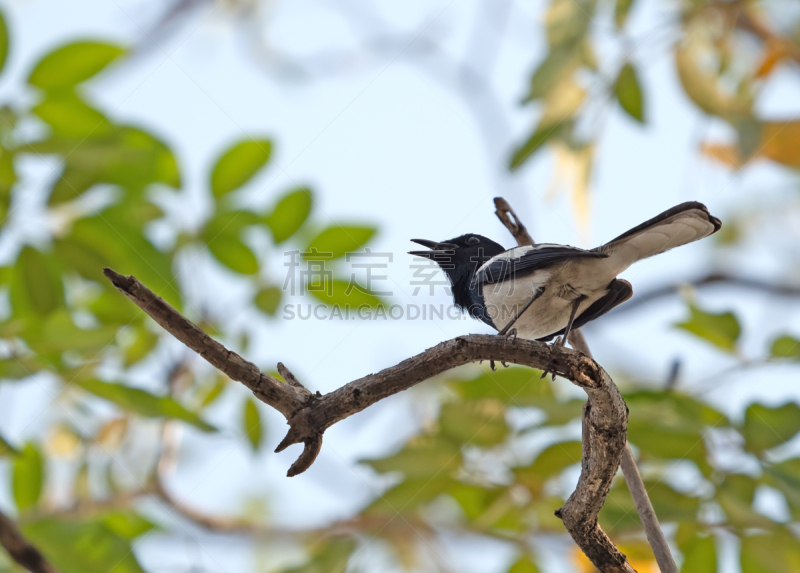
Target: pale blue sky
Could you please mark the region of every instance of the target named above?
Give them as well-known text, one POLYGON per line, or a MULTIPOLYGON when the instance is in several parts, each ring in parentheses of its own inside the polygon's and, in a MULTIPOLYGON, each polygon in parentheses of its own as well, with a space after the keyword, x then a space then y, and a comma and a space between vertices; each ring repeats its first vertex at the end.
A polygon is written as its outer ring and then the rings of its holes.
MULTIPOLYGON (((0 95, 19 101, 32 96, 18 91, 33 61, 59 43, 89 36, 139 44, 148 49, 89 86, 91 97, 118 120, 143 124, 165 140, 177 154, 192 201, 171 204, 173 215, 195 226, 209 207, 204 196, 209 164, 227 144, 250 134, 275 138, 274 163, 250 185, 252 202, 265 205, 291 186, 308 183, 316 191, 316 221, 370 221, 381 228, 372 250, 395 253, 389 271, 398 304, 409 302, 409 238, 443 239, 474 231, 511 246, 511 237, 495 218, 492 197, 504 194, 539 241, 594 246, 680 202, 700 199, 722 220, 733 206, 743 202, 783 205, 797 180, 787 173, 762 164, 736 176, 697 156, 698 138, 724 131, 700 114, 683 95, 666 45, 672 16, 666 3, 639 2, 633 12, 633 32, 648 58, 640 66, 649 123, 641 128, 615 107, 606 120, 592 184, 591 242, 582 243, 567 197, 544 200, 553 162, 546 151, 513 176, 504 169, 510 150, 485 140, 468 106, 434 64, 414 54, 419 45, 411 43, 395 57, 365 57, 348 70, 314 82, 274 72, 257 59, 247 30, 259 30, 279 49, 301 56, 356 48, 352 24, 331 3, 319 1, 274 2, 269 16, 249 17, 244 23, 226 6, 200 10, 168 37, 158 36, 156 46, 144 36, 156 17, 150 3, 139 0, 16 0, 3 2, 12 32, 12 53, 0 85, 0 95)), ((223 512, 237 510, 247 497, 265 497, 276 522, 286 525, 315 525, 347 515, 380 490, 380 481, 354 461, 401 443, 425 415, 417 401, 429 391, 424 384, 329 429, 320 459, 307 473, 289 480, 283 475, 298 451, 270 454, 285 428, 281 416, 270 412, 267 446, 255 460, 233 431, 212 440, 186 429, 180 468, 171 487, 199 508, 223 512)), ((490 331, 472 320, 329 322, 265 320, 247 356, 265 366, 282 360, 310 387, 326 392, 459 334, 490 331)), ((670 326, 687 312, 678 297, 654 304, 651 310, 595 322, 586 332, 596 358, 609 369, 624 364, 627 372, 653 382, 663 380, 674 357, 684 360, 683 382, 689 387, 732 364, 731 360, 670 326)), ((519 106, 531 69, 544 52, 539 22, 543 2, 514 8, 490 78, 515 142, 527 137, 535 117, 534 108, 519 106)), ((439 39, 449 55, 462 59, 478 6, 473 0, 379 4, 383 17, 412 38, 422 28, 439 39)), ((204 571, 251 571, 252 555, 231 542, 191 529, 184 546, 165 547, 157 534, 144 540, 136 553, 151 571, 172 571, 169 566, 202 565, 204 571)), ((713 289, 698 297, 711 310, 735 309, 744 322, 745 353, 757 357, 776 333, 797 329, 798 305, 776 307, 763 297, 713 289), (758 332, 749 327, 766 324, 770 330, 758 332)), ((707 398, 729 413, 757 397, 771 402, 799 398, 795 375, 779 367, 730 376, 707 398)), ((707 242, 690 245, 634 266, 623 275, 638 292, 714 267, 707 242)), ((758 105, 768 114, 782 115, 800 112, 796 74, 779 73, 758 105)), ((20 406, 2 426, 36 432, 31 420, 49 400, 47 394, 29 384, 5 391, 20 406)), ((240 290, 200 269, 205 291, 192 293, 220 309, 238 309, 240 290)), ((753 269, 781 277, 780 259, 770 256, 766 239, 732 262, 746 275, 753 269)), ((496 571, 507 553, 491 552, 487 563, 461 544, 446 557, 459 572, 496 571)), ((212 419, 233 428, 239 398, 214 407, 212 419)), ((283 282, 283 255, 268 253, 276 282, 283 282)), ((233 326, 247 323, 253 314, 239 310, 233 326)), ((795 197, 782 217, 799 217, 795 197)), ((372 29, 373 21, 355 19, 359 32, 372 29)), ((602 53, 611 58, 619 50, 609 43, 602 53)), ((443 294, 428 302, 447 303, 443 294)))

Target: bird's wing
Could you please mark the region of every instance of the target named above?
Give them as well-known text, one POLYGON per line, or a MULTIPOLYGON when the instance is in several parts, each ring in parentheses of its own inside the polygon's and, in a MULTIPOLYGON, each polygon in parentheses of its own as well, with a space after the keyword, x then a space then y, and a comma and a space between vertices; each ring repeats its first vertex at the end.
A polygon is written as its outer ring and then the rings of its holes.
POLYGON ((687 202, 676 206, 637 226, 602 246, 593 250, 610 255, 608 262, 615 275, 637 261, 661 253, 676 247, 701 239, 714 233, 721 227, 721 222, 710 214, 705 206, 698 202, 687 202))
POLYGON ((550 244, 539 244, 527 247, 519 247, 511 249, 492 258, 480 268, 477 274, 478 281, 482 284, 492 284, 515 278, 527 276, 538 270, 547 268, 573 258, 604 258, 608 256, 598 251, 591 251, 569 246, 550 244))
MULTIPOLYGON (((579 328, 591 321, 603 315, 630 298, 633 292, 631 284, 627 281, 620 279, 615 279, 609 284, 607 294, 592 304, 576 318, 573 324, 573 329, 579 328)), ((547 336, 537 339, 541 341, 547 341, 556 336, 564 334, 565 328, 547 336)))

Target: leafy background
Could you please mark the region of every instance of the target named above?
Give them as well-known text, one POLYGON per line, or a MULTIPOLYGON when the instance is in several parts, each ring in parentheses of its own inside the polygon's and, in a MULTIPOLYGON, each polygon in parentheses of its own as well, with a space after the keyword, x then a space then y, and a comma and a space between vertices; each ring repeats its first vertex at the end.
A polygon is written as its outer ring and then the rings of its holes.
MULTIPOLYGON (((538 240, 592 246, 685 199, 703 200, 726 224, 715 238, 640 264, 624 274, 650 302, 635 301, 586 329, 593 351, 620 383, 631 412, 629 433, 651 496, 684 571, 798 572, 800 492, 797 305, 800 13, 792 2, 659 2, 655 0, 425 3, 397 5, 181 1, 164 5, 139 1, 61 3, 39 0, 5 3, 0 34, 0 214, 0 351, 0 506, 64 573, 187 571, 487 571, 491 572, 592 571, 553 516, 578 476, 581 395, 562 380, 540 381, 538 371, 471 367, 426 383, 330 429, 319 462, 292 481, 283 476, 296 452, 271 454, 283 431, 282 419, 167 337, 101 276, 104 265, 136 276, 197 323, 268 370, 281 359, 312 389, 325 392, 457 334, 486 330, 471 320, 285 320, 281 305, 316 302, 387 305, 448 302, 445 292, 414 297, 407 240, 480 232, 510 245, 510 237, 492 215, 491 196, 506 195, 538 240), (332 251, 333 293, 292 296, 284 290, 288 251, 332 251), (343 254, 364 248, 393 255, 380 294, 345 290, 352 276, 343 254)), ((641 571, 657 571, 621 476, 601 514, 601 523, 641 571)), ((0 571, 17 570, 2 553, 0 571)))

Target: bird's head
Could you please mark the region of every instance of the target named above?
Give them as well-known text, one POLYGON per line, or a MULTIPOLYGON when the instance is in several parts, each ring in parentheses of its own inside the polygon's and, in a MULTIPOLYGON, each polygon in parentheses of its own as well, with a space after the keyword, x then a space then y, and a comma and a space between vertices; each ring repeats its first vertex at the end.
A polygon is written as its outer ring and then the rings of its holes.
POLYGON ((430 249, 426 251, 411 251, 409 254, 430 259, 438 263, 453 285, 467 278, 471 277, 480 266, 491 258, 505 251, 501 245, 485 237, 475 234, 466 234, 446 241, 440 242, 421 239, 413 239, 411 241, 430 249))

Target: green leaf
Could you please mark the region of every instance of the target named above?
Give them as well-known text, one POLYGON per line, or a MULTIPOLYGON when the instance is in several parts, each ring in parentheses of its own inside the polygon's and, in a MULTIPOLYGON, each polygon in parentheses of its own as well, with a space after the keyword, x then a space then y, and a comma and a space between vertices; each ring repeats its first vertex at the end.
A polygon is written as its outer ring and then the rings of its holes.
POLYGON ((221 395, 228 385, 228 378, 220 373, 211 383, 206 383, 199 389, 198 396, 201 409, 208 407, 211 404, 221 395))
POLYGON ((243 243, 238 237, 228 234, 218 236, 206 245, 217 260, 224 265, 235 272, 247 275, 253 275, 257 273, 259 269, 259 264, 257 258, 250 248, 243 243))
POLYGON ((551 47, 575 44, 585 37, 595 9, 596 2, 589 0, 553 0, 546 12, 547 39, 551 47))
POLYGON ((311 190, 307 188, 299 188, 288 193, 281 198, 270 215, 266 217, 265 221, 271 230, 274 242, 279 244, 291 237, 302 225, 308 217, 311 211, 313 199, 311 190))
POLYGON ((409 478, 428 479, 438 475, 447 475, 460 467, 462 458, 459 447, 453 441, 441 436, 422 435, 412 438, 400 451, 388 457, 359 460, 380 473, 399 471, 404 473, 409 478))
POLYGON ((112 130, 112 125, 104 114, 91 107, 73 93, 67 92, 55 92, 50 94, 40 103, 31 110, 50 126, 56 134, 73 139, 81 139, 87 137, 97 137, 109 134, 112 130))
POLYGON ((88 380, 76 380, 75 383, 85 390, 97 396, 115 403, 125 409, 145 417, 154 418, 166 417, 182 420, 206 432, 213 432, 217 430, 207 423, 197 414, 188 410, 170 397, 159 397, 140 389, 126 387, 120 384, 114 384, 90 379, 88 380))
POLYGON ((102 176, 93 171, 80 169, 76 167, 68 161, 61 175, 54 185, 48 201, 49 206, 53 206, 76 199, 97 183, 101 182, 102 176))
POLYGON ((27 378, 40 371, 52 366, 40 357, 33 354, 29 356, 16 356, 4 360, 0 360, 0 379, 10 379, 17 380, 27 378))
POLYGON ((245 210, 237 210, 235 211, 217 211, 211 219, 206 224, 202 232, 202 238, 206 243, 210 243, 220 236, 232 236, 239 237, 242 231, 246 228, 254 226, 262 225, 262 223, 256 214, 251 211, 245 210))
POLYGON ((129 541, 114 532, 102 523, 92 522, 61 521, 54 519, 44 519, 25 524, 21 529, 24 535, 29 538, 62 573, 144 573, 134 555, 129 541))
POLYGON ((581 442, 577 441, 555 443, 548 447, 539 454, 532 464, 524 467, 513 468, 517 482, 525 486, 536 496, 540 495, 545 482, 549 479, 560 474, 568 467, 581 461, 582 449, 581 442))
POLYGON ((777 488, 785 497, 795 521, 800 520, 800 458, 792 458, 771 466, 767 465, 763 466, 768 479, 767 483, 777 488))
POLYGON ((794 360, 800 360, 800 340, 797 339, 788 335, 783 335, 774 340, 771 346, 771 356, 775 358, 786 358, 794 360))
POLYGON ((239 188, 250 180, 270 159, 272 143, 267 139, 248 139, 235 144, 225 151, 216 162, 211 175, 211 187, 214 197, 218 199, 239 188))
MULTIPOLYGON (((7 215, 10 204, 13 185, 17 182, 17 177, 14 164, 14 154, 5 149, 0 146, 0 225, 4 222, 7 215)), ((6 118, 1 117, 4 109, 0 108, 0 123, 6 118)))
POLYGON ((20 451, 13 446, 0 434, 0 456, 4 456, 9 455, 16 456, 20 454, 20 451))
MULTIPOLYGON (((695 520, 700 504, 700 499, 696 497, 691 497, 677 491, 661 481, 648 481, 644 482, 655 511, 661 522, 670 522, 674 521, 682 523, 695 520)), ((612 531, 641 531, 641 526, 634 502, 624 481, 620 480, 611 490, 600 515, 602 527, 612 531)))
POLYGON ((750 476, 739 474, 728 474, 723 482, 716 487, 715 500, 725 513, 729 524, 739 529, 762 528, 770 529, 775 523, 769 518, 755 511, 753 507, 755 492, 758 482, 750 476))
POLYGON ((64 46, 46 55, 35 67, 27 81, 32 85, 47 90, 70 87, 87 80, 99 72, 116 59, 125 54, 125 50, 120 47, 104 43, 90 42, 76 42, 64 46))
POLYGON ((22 146, 18 149, 24 153, 49 154, 60 154, 67 164, 63 176, 56 184, 49 200, 50 205, 74 199, 95 183, 104 182, 118 185, 134 196, 135 201, 123 201, 105 212, 113 212, 120 209, 125 211, 124 223, 128 227, 151 220, 152 216, 143 221, 141 213, 161 213, 154 205, 141 200, 141 194, 150 183, 161 183, 175 187, 180 187, 180 175, 175 157, 166 145, 147 132, 129 126, 114 126, 108 134, 77 140, 54 134, 46 140, 22 146))
POLYGON ((152 350, 156 347, 160 337, 142 324, 134 329, 135 336, 134 341, 125 349, 124 358, 124 362, 126 366, 130 366, 138 362, 148 356, 152 350))
MULTIPOLYGON (((125 211, 108 210, 96 216, 82 219, 73 224, 71 235, 55 242, 56 252, 64 265, 79 272, 84 277, 105 286, 110 285, 102 272, 103 267, 110 267, 122 273, 134 275, 156 293, 177 309, 181 309, 181 294, 172 272, 172 264, 170 256, 157 249, 147 238, 142 227, 132 225, 125 217, 125 211)), ((133 216, 128 210, 128 217, 133 216)))
POLYGON ((380 308, 385 306, 383 300, 372 293, 366 292, 359 287, 354 286, 351 288, 349 282, 334 279, 327 281, 323 280, 319 288, 308 288, 308 292, 317 299, 326 304, 340 307, 340 310, 349 307, 351 312, 355 312, 359 307, 380 308), (330 286, 330 293, 327 291, 330 286))
POLYGON ((268 287, 259 291, 254 298, 254 302, 257 307, 269 316, 274 316, 274 315, 278 309, 282 296, 282 290, 277 287, 268 287))
POLYGON ((741 541, 741 573, 797 573, 800 569, 800 543, 791 532, 785 529, 778 529, 770 534, 745 535, 741 541))
POLYGON ((243 211, 232 211, 218 212, 207 223, 202 232, 202 237, 211 252, 218 261, 235 272, 250 275, 257 273, 259 269, 259 264, 254 252, 241 241, 241 233, 245 228, 261 224, 257 216, 251 211, 241 210, 243 211))
POLYGON ((523 556, 512 565, 508 571, 508 573, 539 573, 539 569, 533 560, 528 556, 523 556))
POLYGON ((631 63, 626 63, 621 70, 614 86, 614 91, 621 106, 630 116, 641 123, 644 123, 643 97, 635 69, 631 63))
POLYGON ((455 380, 448 385, 463 398, 468 399, 494 398, 509 407, 516 406, 536 406, 545 400, 554 398, 551 384, 546 380, 541 380, 541 371, 534 369, 513 366, 507 369, 501 369, 496 372, 492 372, 487 368, 485 373, 471 380, 455 380))
POLYGON ((480 518, 487 510, 493 504, 509 490, 495 487, 477 485, 473 484, 459 483, 452 488, 448 493, 456 500, 463 510, 465 515, 469 520, 474 521, 480 518))
POLYGON ((614 18, 617 29, 623 28, 627 20, 631 8, 633 4, 634 0, 617 0, 615 5, 614 18))
POLYGON ((23 511, 34 506, 38 503, 43 488, 44 476, 44 463, 41 453, 33 443, 27 443, 21 452, 13 459, 12 478, 12 489, 15 502, 19 511, 23 511))
MULTIPOLYGON (((566 424, 580 417, 582 412, 582 407, 586 400, 574 399, 566 401, 562 401, 554 399, 542 399, 537 401, 536 407, 545 413, 547 425, 557 426, 566 424)), ((529 429, 538 428, 543 424, 539 422, 535 422, 529 429)))
POLYGON ((263 437, 263 432, 261 419, 257 404, 253 398, 248 398, 244 403, 242 415, 242 422, 243 430, 254 452, 257 452, 262 441, 263 437))
POLYGON ((105 513, 100 520, 108 529, 125 539, 131 540, 154 529, 156 525, 130 509, 116 509, 105 513))
POLYGON ((315 543, 314 548, 309 559, 305 564, 301 566, 283 570, 281 573, 344 573, 347 569, 347 564, 356 547, 355 541, 349 538, 342 537, 338 537, 315 543))
POLYGON ((675 540, 683 557, 681 569, 684 573, 704 573, 717 571, 717 565, 715 541, 713 535, 702 535, 694 521, 683 521, 679 525, 675 540))
POLYGON ((304 255, 307 260, 324 260, 335 259, 356 251, 373 237, 377 231, 374 227, 334 225, 325 229, 312 240, 305 250, 310 253, 316 250, 316 254, 304 255))
POLYGON ((502 403, 495 399, 485 399, 466 402, 450 402, 442 405, 439 417, 439 424, 442 434, 449 437, 459 444, 488 447, 502 443, 508 434, 509 430, 505 420, 505 410, 502 403))
POLYGON ((519 167, 526 161, 548 141, 552 138, 571 131, 574 122, 569 120, 553 124, 549 122, 539 124, 527 141, 520 146, 514 151, 509 168, 513 171, 519 167))
POLYGON ((800 430, 800 407, 795 402, 790 402, 778 407, 770 407, 759 404, 753 404, 748 407, 745 413, 745 421, 742 434, 745 440, 745 449, 750 452, 759 453, 782 444, 793 438, 800 430))
POLYGON ((629 422, 628 433, 629 442, 639 447, 645 459, 686 459, 694 461, 706 475, 711 471, 707 459, 707 452, 703 438, 705 431, 672 429, 667 432, 663 426, 650 424, 644 421, 638 422, 629 422))
POLYGON ((741 332, 738 320, 732 312, 728 312, 715 314, 706 312, 693 305, 690 305, 690 317, 685 321, 674 325, 693 334, 728 352, 733 352, 736 348, 736 344, 741 332))
POLYGON ((44 317, 65 304, 63 285, 61 276, 52 257, 44 254, 30 246, 25 246, 20 253, 13 270, 11 282, 10 296, 12 309, 15 315, 22 316, 33 314, 44 317))
MULTIPOLYGON (((119 291, 110 289, 104 291, 90 304, 89 309, 96 318, 102 323, 108 325, 124 326, 142 322, 145 315, 140 310, 138 307, 132 304, 120 304, 119 291)), ((57 252, 60 250, 57 243, 56 248, 57 252)))
POLYGON ((574 73, 579 64, 578 52, 571 46, 552 49, 538 67, 531 78, 529 95, 524 99, 526 103, 543 97, 552 91, 564 77, 574 73))
POLYGON ((9 49, 9 37, 8 28, 5 20, 5 16, 0 11, 0 72, 3 68, 6 61, 9 49))
POLYGON ((113 342, 117 334, 117 327, 107 326, 91 329, 82 329, 75 325, 69 312, 65 309, 59 309, 51 314, 39 324, 41 328, 35 338, 29 337, 28 343, 35 352, 41 355, 59 354, 68 351, 78 352, 89 358, 95 358, 99 352, 113 342))
POLYGON ((731 422, 724 414, 689 395, 669 390, 658 391, 646 390, 642 390, 625 394, 624 397, 630 410, 629 422, 657 427, 665 433, 688 431, 703 433, 709 426, 719 428, 730 427, 731 422))
POLYGON ((422 478, 409 478, 385 492, 362 512, 363 515, 385 515, 394 517, 398 514, 409 514, 415 512, 419 507, 428 503, 460 484, 443 472, 422 478))

